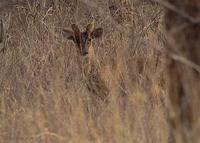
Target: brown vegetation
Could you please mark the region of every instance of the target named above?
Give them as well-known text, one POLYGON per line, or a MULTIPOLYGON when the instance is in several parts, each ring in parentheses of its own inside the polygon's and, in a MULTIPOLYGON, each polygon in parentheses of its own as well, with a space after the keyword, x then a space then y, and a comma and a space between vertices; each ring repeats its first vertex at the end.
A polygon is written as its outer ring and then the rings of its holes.
MULTIPOLYGON (((174 129, 169 128, 168 119, 168 107, 173 107, 177 113, 178 102, 179 98, 175 100, 170 96, 169 100, 174 102, 168 102, 168 89, 171 89, 169 95, 172 95, 173 90, 175 94, 183 86, 190 91, 195 91, 199 83, 197 78, 193 78, 198 76, 198 72, 182 64, 171 59, 172 55, 166 62, 164 48, 165 42, 162 18, 163 16, 163 11, 161 7, 153 2, 133 0, 111 0, 107 1, 97 0, 33 0, 12 4, 10 0, 6 1, 2 0, 0 3, 0 25, 0 101, 0 142, 39 143, 91 142, 110 143, 146 143, 150 142, 157 143, 164 143, 169 142, 169 131, 174 129), (69 27, 75 23, 80 29, 80 31, 84 31, 87 24, 94 20, 97 27, 102 27, 104 31, 102 37, 96 40, 93 44, 94 52, 92 66, 93 68, 83 68, 90 72, 80 71, 80 67, 86 64, 86 67, 91 64, 83 59, 77 51, 76 45, 72 41, 67 40, 62 30, 69 27), (172 80, 169 81, 171 87, 168 87, 166 74, 169 74, 170 79, 177 79, 173 86, 172 80), (106 102, 102 102, 97 96, 103 97, 106 92, 106 102), (172 67, 169 72, 166 70, 168 62, 173 64, 168 65, 172 67), (191 74, 192 79, 186 78, 182 81, 182 77, 190 77, 190 75, 186 76, 186 74, 191 74), (187 72, 180 76, 180 69, 187 72), (96 92, 91 92, 94 87, 96 92), (93 78, 89 75, 96 75, 93 78), (82 60, 82 62, 79 61, 80 56, 82 60)), ((170 30, 177 26, 167 22, 167 17, 173 16, 175 24, 178 18, 169 12, 165 18, 166 21, 167 39, 170 45, 170 37, 176 42, 169 46, 173 49, 182 40, 188 37, 180 36, 183 31, 178 31, 181 33, 174 33, 170 30), (177 39, 175 37, 179 35, 177 39)), ((198 64, 198 54, 193 57, 192 53, 184 56, 196 64, 198 64)), ((189 43, 195 38, 187 26, 190 23, 186 23, 186 32, 193 37, 189 43)), ((176 115, 174 126, 183 124, 176 115)), ((184 49, 189 46, 185 43, 181 43, 180 47, 184 49)), ((193 122, 198 129, 199 122, 193 122)), ((186 121, 188 116, 183 111, 186 121)), ((195 29, 198 31, 198 27, 191 26, 195 29)), ((194 112, 190 112, 193 118, 194 112)), ((186 49, 183 53, 190 51, 186 49)), ((175 132, 175 137, 179 135, 175 132)), ((188 106, 190 110, 194 110, 188 106)), ((191 13, 191 16, 196 16, 191 13)), ((171 123, 174 121, 170 119, 171 123)))
POLYGON ((171 1, 169 0, 170 4, 174 6, 178 10, 183 12, 178 13, 169 9, 166 13, 165 19, 166 29, 168 36, 168 50, 170 58, 168 67, 169 71, 169 97, 172 109, 170 113, 170 120, 174 138, 178 142, 190 142, 192 143, 199 142, 199 138, 198 135, 200 131, 199 128, 200 111, 199 113, 200 105, 200 95, 199 97, 200 89, 200 71, 198 70, 200 65, 200 51, 199 47, 200 43, 200 21, 197 23, 195 23, 189 19, 197 19, 200 15, 200 8, 199 1, 194 0, 192 1, 185 0, 180 2, 178 1, 171 1), (181 58, 182 60, 178 60, 181 58))

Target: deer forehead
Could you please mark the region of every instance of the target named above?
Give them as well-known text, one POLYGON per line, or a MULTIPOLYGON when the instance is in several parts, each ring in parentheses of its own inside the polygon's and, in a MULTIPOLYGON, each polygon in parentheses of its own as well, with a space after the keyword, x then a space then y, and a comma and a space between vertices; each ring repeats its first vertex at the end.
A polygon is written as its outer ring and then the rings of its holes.
POLYGON ((88 38, 86 34, 84 32, 81 36, 83 42, 85 43, 88 38))

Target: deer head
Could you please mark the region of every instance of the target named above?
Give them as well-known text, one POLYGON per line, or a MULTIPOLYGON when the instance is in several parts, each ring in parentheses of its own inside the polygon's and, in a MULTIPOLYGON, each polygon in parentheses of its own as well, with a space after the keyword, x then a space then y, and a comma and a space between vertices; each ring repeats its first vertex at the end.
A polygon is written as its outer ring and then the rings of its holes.
POLYGON ((71 26, 72 30, 70 30, 64 29, 63 32, 63 36, 70 40, 71 40, 76 44, 78 51, 77 49, 78 53, 82 56, 84 56, 88 55, 89 48, 93 47, 92 46, 92 43, 93 39, 97 38, 102 36, 103 32, 103 29, 101 28, 95 28, 94 23, 90 23, 92 24, 88 24, 85 31, 81 32, 77 25, 76 24, 72 24, 71 26))

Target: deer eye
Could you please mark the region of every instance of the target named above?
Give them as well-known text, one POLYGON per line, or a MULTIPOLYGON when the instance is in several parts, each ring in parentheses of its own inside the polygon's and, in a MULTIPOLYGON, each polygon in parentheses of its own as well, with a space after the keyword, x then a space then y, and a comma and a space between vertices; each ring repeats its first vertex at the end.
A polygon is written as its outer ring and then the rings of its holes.
POLYGON ((90 38, 88 38, 88 41, 91 42, 93 40, 90 38))

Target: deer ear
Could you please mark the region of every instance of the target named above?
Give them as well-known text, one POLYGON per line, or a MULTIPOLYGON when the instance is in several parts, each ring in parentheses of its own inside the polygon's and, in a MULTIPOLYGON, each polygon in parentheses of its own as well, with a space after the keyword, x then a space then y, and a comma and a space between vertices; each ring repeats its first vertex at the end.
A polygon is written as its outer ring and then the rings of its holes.
POLYGON ((80 36, 81 32, 77 25, 76 24, 72 24, 71 26, 73 31, 74 31, 74 33, 75 37, 80 36))
POLYGON ((99 28, 95 29, 91 34, 91 36, 94 40, 94 38, 98 38, 102 36, 103 34, 103 28, 99 28))
POLYGON ((62 35, 68 39, 69 40, 74 40, 74 32, 70 30, 64 29, 63 28, 62 35))

